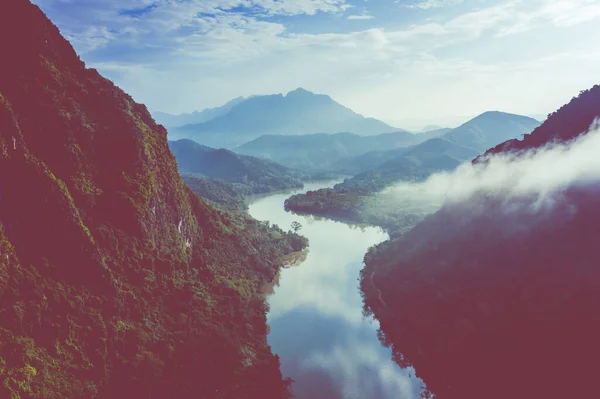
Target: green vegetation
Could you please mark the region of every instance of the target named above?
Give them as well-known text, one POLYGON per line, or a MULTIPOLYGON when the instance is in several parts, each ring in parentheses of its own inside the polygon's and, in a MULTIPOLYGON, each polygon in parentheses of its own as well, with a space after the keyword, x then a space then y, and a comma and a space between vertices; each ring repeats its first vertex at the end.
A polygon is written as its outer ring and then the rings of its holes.
POLYGON ((361 136, 350 133, 327 134, 323 133, 292 136, 282 135, 266 135, 244 144, 234 149, 236 153, 249 155, 273 161, 289 167, 304 171, 324 171, 340 173, 356 172, 356 166, 354 160, 359 156, 374 151, 385 151, 397 148, 403 148, 421 143, 427 139, 427 135, 415 135, 405 131, 400 131, 372 136, 361 136))
POLYGON ((189 174, 182 174, 183 180, 191 189, 195 193, 213 205, 231 210, 245 211, 247 207, 244 197, 253 193, 244 185, 231 183, 217 179, 210 179, 202 176, 189 174))
POLYGON ((472 156, 506 140, 519 137, 530 132, 539 125, 538 121, 528 117, 498 112, 486 112, 454 129, 443 129, 417 134, 401 131, 377 135, 364 136, 348 133, 324 134, 325 133, 294 136, 284 135, 265 135, 235 148, 235 152, 267 159, 302 171, 322 171, 356 175, 366 171, 383 169, 385 163, 405 159, 405 153, 417 152, 409 156, 417 165, 428 152, 430 156, 438 156, 447 151, 454 151, 461 160, 465 159, 467 151, 472 156), (454 148, 450 149, 447 142, 454 143, 454 148))
POLYGON ((291 228, 294 233, 296 233, 302 229, 302 225, 299 222, 295 221, 291 223, 291 228))
POLYGON ((417 146, 402 151, 402 155, 381 164, 379 169, 361 173, 331 188, 322 189, 292 196, 284 202, 286 209, 299 213, 318 215, 352 223, 377 225, 386 229, 392 233, 402 231, 418 222, 430 208, 428 204, 414 213, 406 213, 401 207, 392 205, 398 200, 388 201, 381 193, 385 188, 399 182, 414 182, 421 181, 436 171, 451 170, 455 168, 461 163, 476 156, 477 152, 442 139, 431 139, 417 146))
MULTIPOLYGON (((299 213, 318 215, 353 223, 378 225, 393 233, 401 232, 418 222, 426 213, 421 210, 413 214, 387 205, 386 199, 381 197, 381 191, 399 182, 413 182, 423 180, 435 172, 453 170, 461 164, 476 157, 490 145, 528 133, 540 123, 528 117, 497 112, 487 112, 455 129, 448 131, 441 131, 441 137, 432 138, 412 147, 367 152, 361 155, 340 160, 336 164, 337 170, 357 174, 332 188, 323 189, 293 196, 286 201, 286 209, 299 213)), ((425 209, 432 209, 426 204, 425 209)))
MULTIPOLYGON (((380 324, 379 336, 384 345, 391 347, 394 359, 402 366, 412 365, 437 397, 466 399, 585 397, 596 390, 597 359, 600 355, 600 320, 598 316, 600 274, 597 261, 600 249, 598 185, 592 182, 574 185, 560 193, 560 200, 543 209, 533 204, 538 198, 514 197, 498 193, 473 197, 460 203, 448 203, 403 235, 372 248, 366 256, 361 281, 366 313, 375 315, 380 324)), ((568 141, 587 131, 600 115, 600 86, 594 86, 549 116, 546 122, 522 140, 512 140, 488 151, 492 153, 535 149, 555 141, 568 141)))
POLYGON ((178 162, 179 170, 183 173, 225 181, 231 183, 237 192, 245 195, 267 193, 273 191, 304 187, 301 179, 308 179, 310 176, 275 163, 248 156, 234 154, 233 152, 223 149, 218 150, 198 144, 190 140, 181 140, 168 143, 178 162))
MULTIPOLYGON (((226 199, 237 212, 211 206, 184 185, 166 139, 166 131, 152 120, 147 109, 93 70, 86 68, 67 41, 37 7, 24 0, 0 2, 0 46, 4 55, 0 77, 0 374, 0 398, 169 398, 173 397, 232 398, 287 398, 289 381, 282 379, 278 359, 267 346, 266 304, 263 292, 288 257, 308 245, 303 237, 251 219, 236 203, 235 196, 226 199)), ((227 187, 211 182, 216 188, 214 202, 230 194, 227 187)))

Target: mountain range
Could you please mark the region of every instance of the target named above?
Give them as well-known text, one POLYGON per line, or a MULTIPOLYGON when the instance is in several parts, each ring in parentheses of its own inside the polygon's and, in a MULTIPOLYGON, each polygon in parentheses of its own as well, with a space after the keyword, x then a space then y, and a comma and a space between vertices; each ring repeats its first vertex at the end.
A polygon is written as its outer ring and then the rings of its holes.
POLYGON ((225 114, 202 123, 189 124, 169 130, 171 139, 188 138, 205 145, 218 148, 234 148, 263 135, 300 135, 304 134, 349 132, 361 135, 373 135, 401 131, 373 118, 367 118, 336 102, 327 95, 317 94, 301 88, 285 94, 254 96, 237 103, 225 114))
POLYGON ((372 136, 362 136, 350 133, 322 134, 312 134, 292 136, 274 135, 266 135, 260 137, 234 149, 235 152, 274 161, 293 168, 310 171, 317 170, 335 170, 339 162, 355 157, 370 151, 383 150, 400 147, 406 147, 417 144, 427 139, 427 135, 422 137, 408 132, 395 132, 372 136))
MULTIPOLYGON (((518 137, 531 131, 540 123, 528 117, 498 112, 487 112, 455 129, 444 129, 433 131, 431 135, 424 133, 413 137, 423 136, 426 140, 417 145, 380 151, 372 151, 353 157, 337 160, 334 165, 329 167, 338 172, 355 175, 332 187, 295 195, 286 200, 285 207, 292 212, 314 214, 348 222, 377 225, 386 229, 393 234, 405 229, 407 225, 417 221, 424 216, 423 212, 412 215, 384 203, 373 196, 390 186, 401 181, 422 181, 435 172, 454 170, 461 164, 470 160, 484 152, 475 148, 483 142, 493 145, 502 141, 507 137, 518 137), (497 125, 502 125, 506 129, 497 129, 497 125)), ((364 140, 378 139, 376 137, 368 137, 364 140)))
POLYGON ((430 165, 424 169, 433 170, 436 164, 438 170, 448 170, 453 169, 461 163, 504 141, 522 136, 529 133, 539 126, 540 122, 534 119, 519 115, 491 111, 482 114, 454 129, 442 129, 420 134, 415 137, 426 139, 413 148, 398 148, 389 150, 368 152, 362 155, 344 160, 337 164, 337 168, 348 173, 357 173, 369 170, 391 171, 404 169, 406 165, 412 164, 414 167, 430 165))
POLYGON ((293 188, 302 188, 303 184, 300 179, 306 177, 306 175, 276 163, 249 156, 239 155, 225 149, 215 149, 201 145, 191 140, 184 139, 176 141, 170 141, 169 145, 176 159, 181 173, 202 175, 210 178, 223 180, 233 184, 239 189, 238 193, 249 194, 257 194, 293 188))
POLYGON ((316 171, 326 171, 349 174, 355 174, 371 170, 390 170, 395 160, 396 164, 403 162, 412 162, 414 166, 420 165, 423 160, 421 156, 427 157, 430 167, 438 149, 438 156, 443 157, 445 152, 452 146, 454 153, 453 159, 465 161, 506 140, 519 137, 532 131, 541 123, 529 117, 499 112, 486 112, 454 129, 439 129, 418 134, 399 132, 370 136, 362 136, 346 133, 291 136, 277 136, 265 135, 234 149, 238 153, 250 155, 274 161, 301 170, 316 171))
POLYGON ((238 97, 219 107, 205 109, 199 112, 197 111, 191 113, 175 115, 170 114, 158 111, 152 112, 152 115, 157 122, 163 125, 168 129, 178 128, 184 125, 202 123, 226 114, 236 105, 246 100, 244 97, 238 97))

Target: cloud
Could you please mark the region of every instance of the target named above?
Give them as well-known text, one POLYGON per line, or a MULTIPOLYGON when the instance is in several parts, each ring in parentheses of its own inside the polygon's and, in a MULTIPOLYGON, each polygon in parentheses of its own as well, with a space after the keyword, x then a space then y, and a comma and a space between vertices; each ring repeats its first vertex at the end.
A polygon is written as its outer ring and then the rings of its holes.
POLYGON ((598 5, 588 0, 538 0, 477 3, 478 7, 430 7, 428 14, 374 2, 361 3, 359 11, 347 12, 357 0, 134 0, 127 2, 120 0, 35 0, 59 26, 88 64, 95 67, 152 109, 180 113, 217 105, 237 96, 284 92, 300 86, 332 95, 335 99, 365 115, 399 120, 401 116, 463 115, 484 112, 483 107, 499 108, 506 104, 516 104, 513 112, 544 113, 560 104, 561 98, 588 86, 595 75, 591 67, 568 65, 565 60, 550 61, 546 56, 568 50, 573 53, 590 54, 597 28, 573 29, 598 17, 598 5), (557 73, 565 77, 553 84, 552 94, 539 101, 539 90, 547 90, 547 81, 557 73), (358 29, 362 24, 348 22, 376 16, 377 27, 358 29), (545 32, 543 41, 525 36, 550 27, 567 31, 545 32), (526 68, 542 59, 548 60, 542 71, 526 68), (443 97, 460 95, 457 101, 442 101, 443 97), (515 69, 523 71, 523 78, 516 79, 515 69), (102 69, 103 64, 114 66, 110 71, 102 69), (519 111, 523 104, 531 109, 519 111))
POLYGON ((428 9, 446 7, 462 3, 465 1, 463 0, 421 0, 404 6, 408 8, 413 8, 426 10, 428 9))
POLYGON ((324 371, 329 375, 335 376, 335 380, 338 385, 344 399, 376 397, 415 399, 420 398, 424 388, 423 381, 415 377, 415 370, 411 368, 402 369, 389 360, 390 354, 381 350, 380 343, 376 341, 369 343, 350 338, 345 342, 339 342, 327 352, 314 353, 305 359, 302 365, 303 370, 317 370, 324 371), (374 384, 375 380, 380 384, 374 384))
MULTIPOLYGON (((117 42, 125 35, 129 35, 133 32, 137 33, 140 41, 150 39, 160 41, 181 39, 211 32, 216 28, 232 28, 243 33, 246 25, 259 24, 261 18, 277 16, 314 15, 318 13, 340 13, 350 7, 345 0, 175 0, 135 0, 128 2, 117 0, 74 2, 70 0, 36 0, 35 2, 52 15, 56 15, 59 22, 64 21, 65 33, 79 44, 78 49, 82 54, 99 48, 96 32, 103 32, 101 44, 105 45, 112 41, 117 42)), ((276 31, 270 33, 277 35, 282 32, 276 31)))
MULTIPOLYGON (((370 246, 386 240, 389 236, 378 228, 366 228, 362 230, 356 230, 345 224, 319 220, 311 221, 309 217, 290 214, 281 208, 275 218, 283 225, 290 225, 292 221, 298 221, 304 226, 302 232, 311 238, 311 246, 306 260, 299 266, 284 270, 278 285, 274 290, 278 295, 270 303, 269 320, 274 320, 296 309, 307 308, 318 314, 342 319, 354 329, 366 324, 362 314, 363 304, 357 286, 356 279, 362 266, 362 258, 370 246), (330 236, 344 237, 332 246, 330 236)), ((271 201, 251 205, 251 213, 258 218, 267 217, 274 218, 273 206, 261 209, 262 206, 273 205, 271 201)))
POLYGON ((375 19, 375 17, 371 15, 366 15, 362 14, 364 15, 352 15, 348 16, 348 20, 370 20, 375 19))
POLYGON ((401 184, 389 190, 385 195, 399 197, 408 193, 418 194, 424 200, 440 203, 462 203, 475 196, 491 197, 505 200, 507 204, 512 204, 514 199, 526 199, 535 205, 533 209, 551 206, 567 189, 600 183, 600 159, 597 155, 600 151, 600 124, 594 123, 588 133, 565 143, 552 143, 540 148, 517 152, 510 152, 490 155, 477 164, 465 163, 452 172, 434 174, 425 182, 413 185, 401 184))

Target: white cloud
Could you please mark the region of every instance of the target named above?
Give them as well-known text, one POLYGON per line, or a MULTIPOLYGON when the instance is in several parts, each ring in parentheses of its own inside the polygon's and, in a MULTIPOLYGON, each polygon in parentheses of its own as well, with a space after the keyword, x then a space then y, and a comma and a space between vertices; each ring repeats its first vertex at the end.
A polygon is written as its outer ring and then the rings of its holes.
POLYGON ((342 11, 350 7, 344 0, 262 0, 253 0, 249 2, 257 5, 272 15, 297 15, 299 14, 314 15, 318 12, 333 13, 342 11))
POLYGON ((348 16, 348 19, 351 20, 370 20, 375 19, 375 17, 371 15, 367 15, 363 14, 364 15, 352 15, 348 16))
POLYGON ((514 204, 514 198, 522 198, 530 200, 535 205, 535 209, 552 204, 566 190, 570 188, 600 183, 600 159, 597 155, 600 151, 600 125, 594 124, 586 134, 566 143, 551 143, 541 148, 526 151, 495 154, 486 157, 485 161, 477 164, 465 163, 452 172, 434 174, 427 181, 417 184, 401 184, 387 191, 384 195, 402 198, 412 192, 418 193, 423 202, 442 203, 462 203, 474 196, 489 196, 506 199, 508 204, 514 204))
MULTIPOLYGON (((445 13, 441 11, 433 17, 404 20, 399 23, 387 24, 377 3, 365 2, 359 13, 344 14, 351 4, 343 0, 297 1, 251 0, 156 0, 156 7, 138 16, 122 12, 123 2, 118 0, 70 2, 66 8, 64 0, 37 0, 72 41, 85 60, 104 72, 102 65, 135 65, 137 69, 115 68, 105 71, 137 99, 156 109, 179 113, 216 105, 238 96, 286 91, 301 86, 327 93, 364 115, 397 119, 409 116, 456 115, 477 114, 484 105, 499 109, 506 104, 519 104, 512 112, 549 112, 579 90, 595 83, 591 65, 598 58, 590 55, 595 47, 594 34, 600 35, 600 26, 588 22, 600 17, 595 0, 509 0, 466 11, 445 13), (301 33, 294 27, 295 15, 303 15, 302 21, 317 13, 335 15, 315 30, 320 33, 301 33), (380 26, 366 30, 338 29, 337 22, 374 16, 380 26), (591 56, 589 65, 572 65, 565 59, 549 59, 550 54, 563 53, 567 50, 576 57, 591 56), (537 31, 545 30, 544 42, 556 44, 540 55, 540 37, 528 38, 537 31), (539 92, 546 89, 551 81, 554 95, 539 99, 539 92), (486 47, 496 56, 485 58, 486 47), (455 98, 450 102, 441 100, 448 95, 455 98), (513 96, 516 90, 528 94, 513 96)), ((152 3, 147 0, 134 0, 125 6, 131 10, 140 10, 152 3)), ((395 6, 403 12, 414 12, 395 6)))
MULTIPOLYGON (((389 236, 380 229, 369 227, 362 229, 352 227, 346 224, 314 219, 310 216, 299 216, 287 212, 280 206, 290 194, 283 194, 261 199, 250 205, 250 213, 259 220, 264 219, 276 220, 282 227, 288 226, 294 221, 299 221, 303 226, 302 232, 311 240, 308 257, 301 265, 283 270, 274 296, 269 298, 270 308, 268 319, 272 327, 270 341, 275 353, 294 352, 293 356, 282 357, 282 370, 285 374, 287 365, 294 364, 292 378, 297 381, 297 387, 315 391, 314 379, 303 380, 308 375, 312 376, 316 373, 330 377, 340 398, 349 399, 384 397, 418 398, 423 385, 422 381, 416 377, 413 368, 401 369, 392 359, 391 350, 382 346, 377 336, 378 321, 363 317, 363 303, 359 291, 357 278, 363 265, 362 259, 369 246, 386 240, 389 236), (302 338, 295 345, 278 348, 276 344, 290 337, 272 337, 278 333, 275 327, 285 322, 277 319, 293 313, 296 309, 309 318, 303 320, 310 330, 323 336, 332 334, 336 336, 335 342, 324 340, 324 345, 305 344, 302 338), (336 324, 338 330, 334 331, 317 323, 312 324, 313 316, 317 320, 326 319, 336 324), (332 242, 331 237, 338 238, 332 242)), ((327 186, 323 184, 314 184, 310 189, 327 186)), ((302 397, 309 397, 308 393, 304 392, 302 397)))
POLYGON ((354 399, 371 397, 381 395, 386 398, 419 399, 424 386, 422 381, 415 377, 415 372, 413 368, 401 369, 390 361, 388 353, 382 353, 379 343, 374 341, 372 345, 351 338, 348 342, 342 342, 331 348, 329 352, 311 354, 302 364, 303 370, 318 370, 334 376, 344 399, 354 399), (379 382, 379 386, 372 381, 364 381, 368 378, 379 382), (381 393, 376 393, 378 388, 381 393))
MULTIPOLYGON (((464 0, 419 0, 417 2, 405 5, 405 7, 410 8, 422 9, 426 10, 429 9, 445 7, 454 5, 459 4, 464 2, 464 0)), ((398 3, 400 1, 395 1, 398 3)))

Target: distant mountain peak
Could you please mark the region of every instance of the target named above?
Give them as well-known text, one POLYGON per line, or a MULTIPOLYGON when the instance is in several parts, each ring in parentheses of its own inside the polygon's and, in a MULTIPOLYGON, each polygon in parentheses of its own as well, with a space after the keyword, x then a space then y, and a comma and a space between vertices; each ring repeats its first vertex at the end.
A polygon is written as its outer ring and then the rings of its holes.
POLYGON ((287 93, 286 97, 292 96, 307 95, 314 95, 316 94, 312 92, 303 88, 300 87, 296 89, 287 93))
POLYGON ((491 110, 482 113, 474 118, 470 121, 466 122, 468 123, 472 121, 488 118, 501 117, 510 117, 522 119, 534 119, 527 116, 496 110, 491 110))
POLYGON ((299 135, 304 134, 350 132, 361 135, 375 135, 394 132, 400 130, 373 118, 366 118, 347 107, 338 103, 327 94, 316 94, 303 88, 298 88, 284 95, 280 94, 264 95, 245 100, 235 106, 227 113, 204 123, 194 123, 181 126, 171 132, 171 139, 187 137, 212 147, 220 147, 233 148, 264 135, 299 135))
POLYGON ((476 149, 482 152, 503 142, 529 133, 539 126, 540 122, 530 117, 498 111, 487 111, 468 121, 457 128, 452 130, 442 137, 464 146, 476 149))

